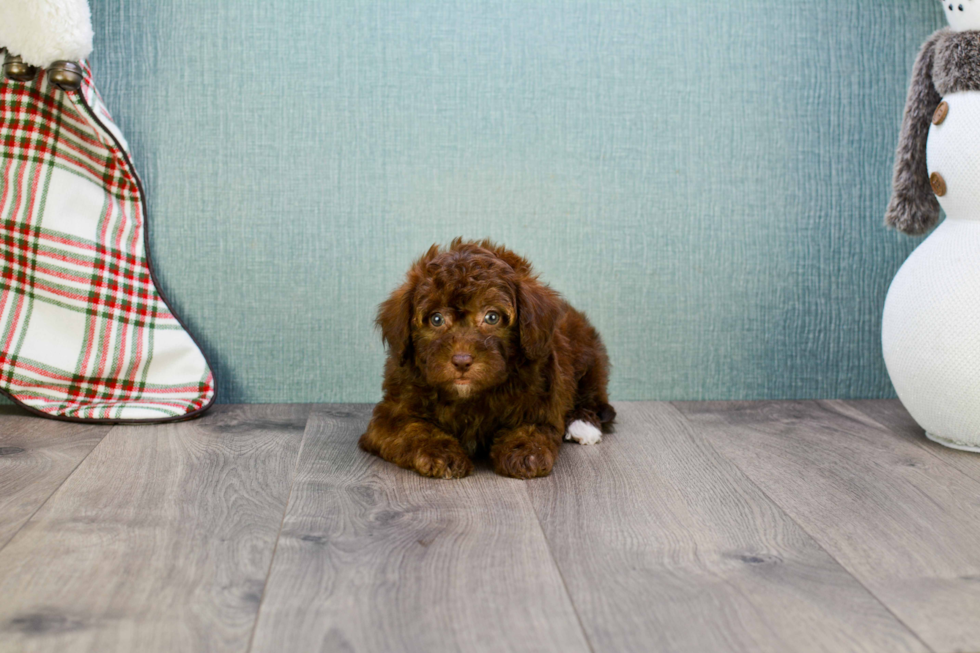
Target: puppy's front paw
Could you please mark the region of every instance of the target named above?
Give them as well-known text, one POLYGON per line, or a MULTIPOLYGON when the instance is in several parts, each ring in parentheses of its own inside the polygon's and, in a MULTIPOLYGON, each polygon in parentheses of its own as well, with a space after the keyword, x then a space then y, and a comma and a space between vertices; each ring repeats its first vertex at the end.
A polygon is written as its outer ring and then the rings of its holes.
POLYGON ((567 441, 573 441, 583 445, 591 445, 600 442, 602 438, 602 434, 601 430, 592 424, 583 420, 575 420, 568 425, 564 439, 567 441))
POLYGON ((465 477, 473 471, 473 464, 456 440, 438 440, 424 443, 415 451, 413 462, 414 469, 420 474, 428 477, 449 479, 465 477))
POLYGON ((552 450, 538 441, 528 439, 511 441, 499 447, 495 447, 491 454, 492 459, 496 473, 520 479, 527 479, 550 475, 555 461, 555 456, 552 450))

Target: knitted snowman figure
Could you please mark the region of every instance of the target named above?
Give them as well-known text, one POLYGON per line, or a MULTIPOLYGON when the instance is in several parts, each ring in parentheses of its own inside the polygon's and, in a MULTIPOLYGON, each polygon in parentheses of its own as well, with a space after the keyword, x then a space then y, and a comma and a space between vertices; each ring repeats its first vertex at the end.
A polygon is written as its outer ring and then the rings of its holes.
POLYGON ((942 6, 950 26, 934 33, 921 49, 914 67, 896 159, 892 197, 885 222, 907 233, 923 233, 937 223, 941 206, 947 218, 910 256, 893 279, 884 307, 882 337, 884 359, 899 398, 930 439, 950 447, 980 452, 980 30, 980 0, 946 0, 942 6))
POLYGON ((146 244, 146 209, 142 184, 132 164, 127 143, 103 104, 84 60, 91 50, 92 33, 87 0, 0 0, 0 47, 6 50, 0 86, 0 390, 38 415, 68 420, 111 422, 171 421, 197 416, 213 404, 216 390, 211 370, 199 348, 170 309, 157 288, 146 244))

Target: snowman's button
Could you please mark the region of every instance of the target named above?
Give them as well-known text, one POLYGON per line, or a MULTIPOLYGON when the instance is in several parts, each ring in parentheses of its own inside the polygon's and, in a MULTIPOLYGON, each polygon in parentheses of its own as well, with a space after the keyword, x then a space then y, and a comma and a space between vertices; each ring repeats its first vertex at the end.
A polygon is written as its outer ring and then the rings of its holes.
POLYGON ((935 111, 932 119, 932 123, 937 126, 943 123, 947 116, 949 110, 949 106, 947 102, 943 101, 939 105, 935 111))
POLYGON ((933 172, 929 178, 930 184, 935 194, 940 197, 944 196, 947 191, 946 183, 943 177, 937 172, 933 172))

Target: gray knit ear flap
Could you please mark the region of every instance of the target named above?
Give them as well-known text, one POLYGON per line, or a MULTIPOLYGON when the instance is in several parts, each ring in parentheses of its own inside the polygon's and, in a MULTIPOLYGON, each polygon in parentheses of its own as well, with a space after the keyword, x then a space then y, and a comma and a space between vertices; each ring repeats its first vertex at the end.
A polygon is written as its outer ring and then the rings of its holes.
POLYGON ((29 65, 46 68, 58 61, 78 62, 87 58, 92 50, 93 33, 89 6, 87 0, 3 0, 0 4, 0 48, 6 48, 10 54, 19 56, 29 65))
POLYGON ((893 177, 893 191, 885 216, 886 224, 908 234, 920 234, 932 228, 938 221, 940 208, 930 184, 926 158, 926 146, 931 118, 941 98, 933 83, 933 69, 935 45, 945 28, 934 33, 923 46, 915 62, 905 107, 903 122, 896 153, 893 177))

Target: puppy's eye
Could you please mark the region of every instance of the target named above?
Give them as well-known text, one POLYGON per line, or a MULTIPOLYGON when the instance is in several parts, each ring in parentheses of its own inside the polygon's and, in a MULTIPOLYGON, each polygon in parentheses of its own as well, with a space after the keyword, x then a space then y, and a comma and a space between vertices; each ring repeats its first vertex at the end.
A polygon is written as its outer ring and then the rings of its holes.
POLYGON ((429 322, 431 326, 436 327, 440 327, 445 324, 445 320, 441 313, 433 313, 429 318, 429 322))
POLYGON ((500 314, 495 311, 488 311, 484 318, 484 322, 489 325, 495 325, 499 323, 500 319, 500 314))

